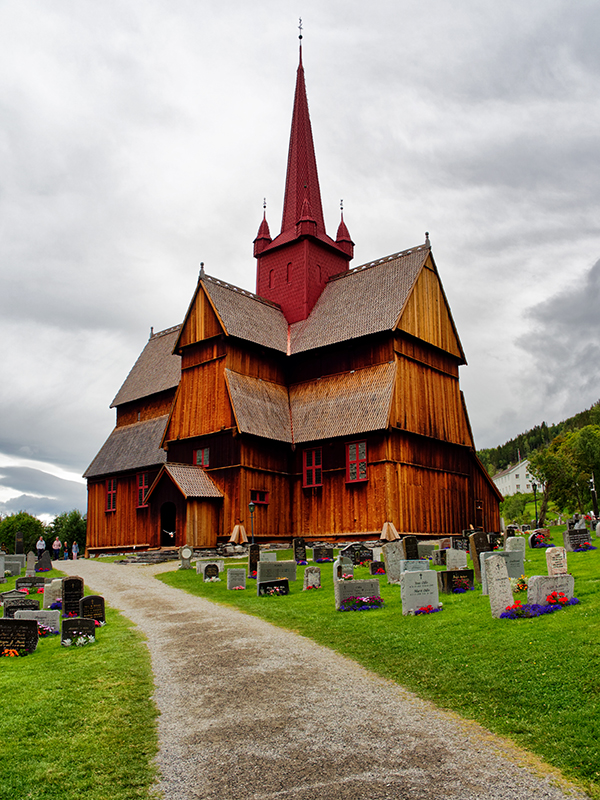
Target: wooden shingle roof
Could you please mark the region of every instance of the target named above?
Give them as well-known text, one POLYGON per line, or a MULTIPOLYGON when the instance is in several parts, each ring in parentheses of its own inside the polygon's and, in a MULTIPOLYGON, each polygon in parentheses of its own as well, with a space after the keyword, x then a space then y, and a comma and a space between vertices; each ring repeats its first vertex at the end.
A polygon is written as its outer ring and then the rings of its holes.
POLYGON ((226 369, 225 374, 238 428, 241 433, 248 433, 279 441, 291 443, 292 438, 288 389, 284 386, 245 375, 226 369))
POLYGON ((157 466, 166 463, 166 452, 160 447, 162 438, 168 417, 166 415, 149 420, 115 428, 82 477, 89 478, 157 466))
POLYGON ((191 498, 223 498, 222 493, 207 474, 201 467, 187 464, 166 463, 154 482, 148 493, 147 497, 149 498, 154 488, 165 474, 167 473, 180 490, 186 499, 191 498))
POLYGON ((328 282, 308 318, 291 326, 291 354, 297 353, 388 330, 394 329, 421 269, 430 253, 430 246, 426 244, 379 259, 346 272, 328 282))
POLYGON ((173 355, 173 349, 181 327, 179 325, 151 335, 145 347, 119 390, 110 407, 115 407, 124 403, 144 398, 156 393, 178 387, 181 373, 180 355, 173 355))

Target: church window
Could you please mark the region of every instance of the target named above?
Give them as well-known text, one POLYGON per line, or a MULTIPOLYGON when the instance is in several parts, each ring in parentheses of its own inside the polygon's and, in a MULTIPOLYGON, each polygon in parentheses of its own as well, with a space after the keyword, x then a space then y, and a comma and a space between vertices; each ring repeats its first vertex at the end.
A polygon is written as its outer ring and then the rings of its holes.
POLYGON ((106 481, 106 505, 105 507, 106 511, 116 511, 116 489, 117 483, 116 478, 108 478, 106 481))
POLYGON ((265 491, 257 490, 251 490, 250 494, 251 502, 258 504, 269 504, 269 493, 265 491))
POLYGON ((287 267, 287 272, 286 279, 288 284, 291 283, 292 266, 292 262, 288 262, 287 267))
POLYGON ((347 467, 346 478, 346 482, 355 482, 367 480, 367 446, 366 441, 361 441, 346 444, 346 469, 347 467))
POLYGON ((149 487, 149 473, 145 472, 137 474, 137 507, 140 508, 147 507, 146 497, 149 487))
POLYGON ((205 447, 194 451, 194 463, 199 466, 206 468, 209 466, 209 448, 205 447))
POLYGON ((320 448, 308 449, 303 452, 303 487, 322 486, 322 449, 320 448))
POLYGON ((269 288, 273 288, 274 284, 274 271, 272 268, 269 272, 269 288))

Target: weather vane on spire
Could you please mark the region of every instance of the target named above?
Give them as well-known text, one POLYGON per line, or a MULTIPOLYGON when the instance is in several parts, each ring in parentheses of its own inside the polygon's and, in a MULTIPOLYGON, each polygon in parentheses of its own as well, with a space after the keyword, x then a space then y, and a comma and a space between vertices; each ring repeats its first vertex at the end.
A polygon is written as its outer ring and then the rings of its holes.
POLYGON ((299 27, 298 25, 299 33, 299 38, 301 41, 303 37, 302 32, 303 29, 302 24, 302 18, 299 18, 299 27))
POLYGON ((267 203, 266 198, 267 197, 263 198, 263 208, 266 212, 267 203))

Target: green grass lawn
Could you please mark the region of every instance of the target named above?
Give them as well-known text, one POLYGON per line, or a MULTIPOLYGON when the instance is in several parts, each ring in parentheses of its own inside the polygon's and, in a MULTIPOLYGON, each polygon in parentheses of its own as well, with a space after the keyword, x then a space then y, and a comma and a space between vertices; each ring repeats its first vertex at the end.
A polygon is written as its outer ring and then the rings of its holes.
MULTIPOLYGON (((375 672, 393 680, 442 707, 479 722, 533 752, 582 785, 594 798, 600 798, 600 550, 568 555, 568 568, 575 578, 575 594, 582 603, 543 617, 527 620, 499 620, 491 618, 489 601, 478 589, 463 595, 440 595, 444 611, 428 616, 402 617, 399 587, 380 581, 384 610, 342 613, 334 610, 332 564, 321 564, 323 589, 302 592, 302 566, 288 597, 256 597, 254 581, 248 581, 246 591, 227 591, 225 581, 204 584, 195 571, 168 572, 158 576, 165 583, 241 610, 297 632, 350 657, 375 672)), ((544 550, 526 550, 526 575, 547 574, 544 550)), ((367 567, 354 569, 356 578, 367 578, 367 567)), ((278 559, 291 558, 291 551, 279 551, 278 559)), ((245 562, 230 560, 226 566, 243 566, 245 562)), ((524 594, 514 597, 526 601, 524 594)))
MULTIPOLYGON (((60 646, 60 635, 41 639, 35 652, 23 658, 0 658, 0 682, 3 712, 0 716, 0 784, 2 797, 29 800, 128 800, 150 797, 156 774, 153 759, 157 751, 156 708, 152 698, 153 682, 148 651, 132 623, 115 611, 107 607, 107 625, 96 630, 97 643, 81 648, 60 646)), ((1 587, 3 592, 15 587, 14 577, 1 587)), ((62 573, 54 570, 44 575, 61 578, 62 573)))

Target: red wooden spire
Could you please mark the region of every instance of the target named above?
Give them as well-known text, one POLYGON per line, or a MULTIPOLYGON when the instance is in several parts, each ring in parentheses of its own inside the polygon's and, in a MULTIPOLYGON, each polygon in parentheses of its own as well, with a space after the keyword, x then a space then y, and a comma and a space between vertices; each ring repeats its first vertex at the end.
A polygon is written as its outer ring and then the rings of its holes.
POLYGON ((281 233, 293 229, 302 217, 304 201, 307 200, 312 213, 312 217, 317 225, 317 235, 325 233, 325 229, 312 132, 309 113, 302 59, 302 45, 300 44, 299 66, 298 67, 289 147, 281 233))

